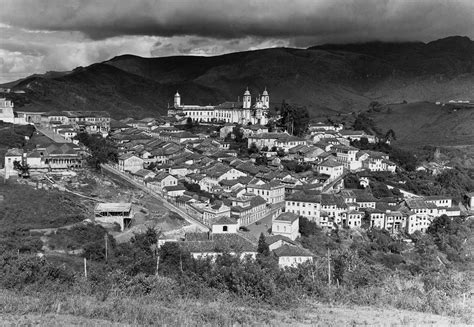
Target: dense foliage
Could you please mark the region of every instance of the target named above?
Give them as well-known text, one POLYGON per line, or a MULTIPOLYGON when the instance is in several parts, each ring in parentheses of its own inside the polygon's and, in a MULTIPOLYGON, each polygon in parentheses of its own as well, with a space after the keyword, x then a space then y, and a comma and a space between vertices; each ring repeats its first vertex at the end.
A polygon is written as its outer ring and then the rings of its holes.
POLYGON ((91 167, 99 168, 101 163, 114 162, 118 162, 118 154, 117 149, 113 142, 108 141, 99 135, 92 135, 85 133, 81 133, 76 136, 76 139, 87 147, 90 151, 91 155, 88 159, 88 163, 89 163, 91 167))
MULTIPOLYGON (((400 189, 412 192, 416 194, 431 196, 432 195, 445 195, 453 198, 457 202, 463 202, 467 193, 474 189, 474 180, 466 170, 456 167, 452 169, 446 170, 438 175, 433 175, 426 172, 420 171, 411 172, 407 171, 398 171, 394 174, 383 172, 374 172, 370 173, 371 184, 375 183, 380 184, 388 184, 400 189)), ((390 190, 394 195, 398 195, 398 190, 390 190)))
POLYGON ((1 121, 0 122, 0 167, 4 166, 3 165, 3 159, 5 154, 8 149, 13 148, 21 148, 27 143, 27 139, 24 137, 30 138, 35 130, 34 126, 30 125, 15 125, 1 121))
POLYGON ((307 130, 310 120, 309 113, 306 107, 297 106, 291 105, 287 102, 283 101, 279 109, 281 118, 279 125, 286 128, 291 134, 298 136, 302 136, 307 130))
POLYGON ((459 304, 464 294, 469 291, 469 274, 454 270, 448 260, 443 259, 443 264, 439 263, 442 243, 436 244, 445 237, 464 237, 472 234, 473 226, 462 222, 450 222, 441 216, 427 235, 417 236, 413 250, 407 251, 411 247, 392 238, 387 232, 375 229, 357 237, 349 231, 339 230, 327 235, 313 223, 301 218, 302 244, 317 253, 321 252, 316 247, 325 251, 315 257, 314 264, 304 264, 294 268, 279 269, 275 258, 268 250, 264 235, 260 236, 257 260, 224 254, 214 261, 207 259, 195 259, 176 243, 167 243, 157 250, 157 232, 149 228, 145 233, 135 235, 130 243, 111 244, 108 263, 103 256, 93 257, 89 264, 87 281, 81 276, 82 270, 73 271, 70 265, 55 265, 48 259, 6 252, 0 256, 0 287, 28 294, 29 290, 44 291, 45 287, 64 292, 69 289, 84 295, 94 295, 102 301, 118 296, 164 298, 168 301, 175 301, 179 298, 205 300, 215 299, 218 294, 242 300, 249 306, 260 304, 287 309, 300 303, 306 299, 316 299, 320 302, 383 306, 461 316, 470 323, 468 307, 459 304), (328 276, 328 266, 332 268, 328 276))

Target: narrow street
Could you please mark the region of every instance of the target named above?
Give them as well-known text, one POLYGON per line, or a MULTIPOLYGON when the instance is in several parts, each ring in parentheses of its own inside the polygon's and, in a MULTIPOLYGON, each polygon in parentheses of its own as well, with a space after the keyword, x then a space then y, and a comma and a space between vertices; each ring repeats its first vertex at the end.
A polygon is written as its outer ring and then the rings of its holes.
POLYGON ((166 208, 177 213, 192 225, 197 227, 200 231, 204 231, 206 232, 210 230, 210 228, 192 217, 187 213, 180 208, 177 207, 167 201, 160 195, 153 191, 149 189, 144 185, 134 180, 128 176, 124 173, 119 171, 112 166, 107 164, 102 164, 101 167, 105 170, 123 179, 129 183, 142 190, 160 202, 166 208))

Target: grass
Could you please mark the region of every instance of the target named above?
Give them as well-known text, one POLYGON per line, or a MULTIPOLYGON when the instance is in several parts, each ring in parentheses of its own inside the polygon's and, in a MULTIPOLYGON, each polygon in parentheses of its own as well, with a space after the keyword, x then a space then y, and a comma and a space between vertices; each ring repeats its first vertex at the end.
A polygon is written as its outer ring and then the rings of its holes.
POLYGON ((455 111, 448 106, 443 107, 432 103, 424 102, 416 102, 418 103, 400 104, 394 104, 385 106, 381 112, 375 112, 371 114, 376 124, 381 130, 385 132, 390 129, 394 129, 397 139, 393 144, 409 148, 414 148, 427 145, 442 146, 474 145, 474 131, 472 128, 474 121, 474 109, 462 109, 455 111))
POLYGON ((444 325, 451 324, 468 324, 473 321, 466 318, 455 318, 377 307, 334 305, 321 304, 313 300, 304 302, 298 307, 276 309, 266 305, 256 305, 232 298, 225 294, 219 294, 213 300, 207 301, 193 299, 179 298, 172 300, 165 300, 157 293, 146 296, 133 297, 116 294, 104 300, 89 295, 79 294, 46 292, 30 295, 20 295, 8 291, 0 290, 0 314, 25 317, 44 317, 49 315, 55 323, 63 321, 69 316, 80 317, 78 321, 82 324, 92 325, 93 321, 131 324, 137 325, 174 326, 225 326, 244 325, 248 326, 281 325, 293 326, 298 325, 327 326, 356 325, 383 325, 424 324, 428 323, 444 325))
POLYGON ((0 232, 11 232, 11 231, 59 227, 81 221, 87 218, 88 209, 81 204, 82 199, 70 194, 61 193, 56 191, 35 190, 30 186, 18 184, 14 182, 7 181, 6 183, 0 183, 0 194, 3 194, 5 198, 0 204, 0 232))
POLYGON ((59 229, 54 233, 49 236, 48 244, 51 249, 76 250, 81 248, 85 245, 90 242, 95 242, 99 240, 102 240, 106 232, 106 230, 100 225, 87 224, 85 225, 76 226, 70 229, 59 229))

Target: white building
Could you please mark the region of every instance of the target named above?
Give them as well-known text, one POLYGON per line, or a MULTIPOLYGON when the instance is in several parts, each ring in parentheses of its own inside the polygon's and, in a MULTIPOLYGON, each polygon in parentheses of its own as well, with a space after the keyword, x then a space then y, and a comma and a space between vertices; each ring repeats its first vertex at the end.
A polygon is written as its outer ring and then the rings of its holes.
POLYGON ((171 116, 179 115, 187 117, 197 122, 217 122, 236 123, 246 125, 249 123, 254 124, 266 125, 269 122, 267 117, 269 109, 269 95, 266 88, 262 94, 255 98, 255 101, 252 105, 252 97, 248 88, 244 94, 241 102, 227 102, 217 105, 199 106, 201 105, 184 105, 181 101, 181 95, 177 92, 174 97, 174 107, 168 109, 168 115, 171 116))
MULTIPOLYGON (((239 227, 238 223, 239 222, 234 219, 227 216, 223 216, 214 223, 212 225, 212 233, 214 234, 233 233, 237 233, 238 231, 238 227, 239 227)), ((230 210, 229 213, 230 215, 230 210)))
POLYGON ((270 181, 272 182, 261 184, 249 184, 247 187, 247 191, 250 193, 261 196, 268 204, 274 204, 282 202, 285 200, 285 186, 277 181, 270 181))
POLYGON ((319 174, 322 174, 329 175, 331 180, 335 179, 343 174, 344 170, 344 165, 341 163, 332 158, 329 158, 317 166, 317 170, 319 174))
POLYGON ((133 173, 138 171, 139 170, 143 169, 144 160, 132 154, 124 154, 118 158, 118 166, 120 171, 128 171, 133 173))
POLYGON ((305 249, 295 246, 291 246, 286 244, 274 250, 273 251, 278 258, 279 268, 292 267, 296 267, 300 264, 302 264, 305 262, 313 262, 313 257, 312 253, 305 249))
POLYGON ((299 235, 299 218, 296 214, 289 212, 284 212, 277 217, 272 223, 272 234, 277 235, 281 235, 287 237, 292 240, 295 240, 299 235))
POLYGON ((14 162, 24 163, 23 162, 23 151, 24 150, 15 148, 13 149, 9 149, 5 155, 4 167, 5 171, 5 178, 9 178, 11 176, 18 176, 19 171, 15 170, 14 162))
POLYGON ((5 98, 0 98, 0 121, 2 121, 10 123, 14 123, 14 114, 13 110, 14 106, 12 101, 8 100, 5 98))
POLYGON ((310 193, 301 191, 289 195, 285 200, 285 211, 293 213, 304 217, 310 219, 308 220, 315 221, 319 225, 321 225, 320 217, 321 209, 321 195, 317 193, 310 193))

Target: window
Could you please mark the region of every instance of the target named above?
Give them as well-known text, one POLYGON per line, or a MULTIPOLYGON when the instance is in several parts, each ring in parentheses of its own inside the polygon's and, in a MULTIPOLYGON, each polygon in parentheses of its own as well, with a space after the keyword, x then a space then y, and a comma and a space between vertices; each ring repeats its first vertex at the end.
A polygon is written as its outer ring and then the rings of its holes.
POLYGON ((229 231, 228 230, 228 226, 223 226, 222 230, 225 232, 229 231))

